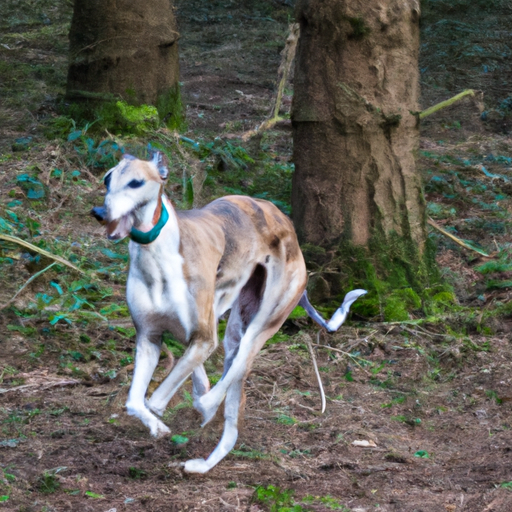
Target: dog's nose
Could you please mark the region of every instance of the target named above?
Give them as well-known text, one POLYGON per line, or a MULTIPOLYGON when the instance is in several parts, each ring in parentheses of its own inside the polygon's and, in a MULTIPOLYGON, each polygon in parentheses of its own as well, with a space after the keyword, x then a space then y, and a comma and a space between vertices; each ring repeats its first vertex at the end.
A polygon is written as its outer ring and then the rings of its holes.
POLYGON ((100 206, 102 207, 93 207, 90 213, 93 217, 101 223, 103 224, 107 221, 105 221, 106 214, 106 210, 104 206, 100 206))

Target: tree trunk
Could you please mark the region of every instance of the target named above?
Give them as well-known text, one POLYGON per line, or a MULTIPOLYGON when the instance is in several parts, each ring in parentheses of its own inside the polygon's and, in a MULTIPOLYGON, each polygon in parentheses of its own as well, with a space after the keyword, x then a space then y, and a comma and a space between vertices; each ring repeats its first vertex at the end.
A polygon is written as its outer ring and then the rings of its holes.
POLYGON ((178 90, 179 69, 177 41, 179 37, 171 0, 156 0, 136 2, 128 0, 75 0, 73 17, 69 36, 70 42, 70 57, 66 97, 73 101, 101 99, 122 99, 132 104, 148 104, 157 106, 161 117, 169 116, 178 90))
POLYGON ((414 158, 419 138, 417 111, 418 103, 419 0, 299 0, 297 10, 301 33, 297 51, 292 118, 293 126, 295 171, 292 195, 293 216, 301 241, 325 246, 343 240, 358 246, 368 247, 373 236, 394 234, 411 239, 422 254, 426 238, 425 209, 420 179, 416 172, 414 158))
POLYGON ((292 189, 293 218, 309 264, 316 271, 311 283, 312 288, 321 280, 329 286, 331 296, 338 294, 343 287, 365 287, 371 291, 359 307, 366 308, 366 316, 378 316, 386 320, 403 320, 420 307, 428 313, 427 301, 441 289, 432 251, 427 243, 426 216, 421 180, 415 168, 415 157, 419 140, 418 96, 419 92, 418 54, 419 50, 419 0, 298 0, 297 17, 300 27, 300 37, 297 50, 292 113, 295 170, 292 189))

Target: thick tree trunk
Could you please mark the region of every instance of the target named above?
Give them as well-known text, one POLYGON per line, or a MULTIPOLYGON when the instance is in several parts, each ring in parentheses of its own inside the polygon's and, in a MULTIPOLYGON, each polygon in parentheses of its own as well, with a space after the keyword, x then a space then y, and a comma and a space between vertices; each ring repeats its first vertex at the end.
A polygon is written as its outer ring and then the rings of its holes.
POLYGON ((66 97, 71 100, 121 98, 133 104, 149 104, 157 106, 162 117, 173 113, 165 111, 177 93, 179 70, 177 41, 179 36, 171 0, 156 0, 135 2, 130 0, 75 0, 70 35, 70 58, 66 97))
POLYGON ((292 120, 293 126, 295 171, 292 196, 293 216, 301 241, 326 246, 342 242, 374 250, 371 241, 377 236, 381 242, 397 236, 412 243, 420 257, 424 251, 426 237, 425 208, 420 178, 416 172, 414 159, 419 139, 417 110, 418 104, 419 0, 298 0, 297 10, 300 32, 296 63, 292 120))

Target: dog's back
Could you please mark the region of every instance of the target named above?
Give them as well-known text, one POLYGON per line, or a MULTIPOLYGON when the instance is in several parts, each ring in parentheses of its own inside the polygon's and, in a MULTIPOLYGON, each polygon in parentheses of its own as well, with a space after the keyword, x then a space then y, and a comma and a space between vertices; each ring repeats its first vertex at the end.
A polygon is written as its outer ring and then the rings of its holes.
POLYGON ((187 234, 182 237, 180 251, 189 270, 189 278, 194 279, 190 272, 198 272, 198 278, 203 280, 215 272, 215 290, 232 288, 239 280, 246 281, 256 265, 261 264, 274 274, 299 274, 305 288, 307 278, 305 264, 292 223, 289 218, 270 202, 245 196, 227 196, 216 200, 201 209, 177 212, 180 233, 187 234))

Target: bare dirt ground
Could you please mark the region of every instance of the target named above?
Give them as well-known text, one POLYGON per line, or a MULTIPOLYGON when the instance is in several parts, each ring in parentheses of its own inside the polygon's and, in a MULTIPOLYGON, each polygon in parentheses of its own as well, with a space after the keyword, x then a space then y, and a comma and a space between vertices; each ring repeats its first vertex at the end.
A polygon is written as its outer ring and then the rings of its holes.
MULTIPOLYGON (((186 475, 179 464, 190 458, 207 457, 218 441, 222 426, 220 418, 203 429, 190 401, 190 382, 171 405, 163 418, 177 437, 156 440, 123 410, 131 375, 134 340, 124 305, 124 280, 113 266, 102 274, 105 285, 96 293, 102 316, 117 311, 118 316, 106 323, 96 322, 53 322, 42 312, 29 316, 27 306, 37 293, 39 302, 78 279, 65 274, 42 278, 27 288, 13 307, 1 311, 0 323, 0 511, 35 511, 297 511, 509 512, 512 508, 512 328, 510 303, 510 283, 512 140, 498 111, 494 125, 482 123, 478 108, 466 101, 424 122, 418 166, 425 177, 429 216, 459 237, 478 243, 491 257, 483 258, 433 231, 440 267, 458 295, 453 314, 428 322, 388 323, 356 317, 336 335, 321 337, 317 358, 328 398, 326 414, 319 414, 320 400, 304 337, 317 341, 315 328, 303 320, 288 320, 281 334, 263 349, 247 382, 245 416, 236 450, 205 476, 186 475), (475 270, 489 262, 501 262, 488 272, 475 270), (258 498, 257 487, 267 490, 258 498)), ((220 134, 230 140, 264 120, 275 89, 274 82, 291 10, 278 2, 177 3, 181 30, 181 71, 190 137, 207 139, 220 134)), ((44 139, 38 122, 52 113, 52 97, 41 93, 37 107, 2 109, 2 219, 8 209, 18 215, 30 205, 15 177, 37 165, 50 194, 48 211, 35 208, 29 214, 41 224, 40 231, 75 257, 75 263, 87 266, 91 254, 114 249, 114 258, 124 258, 122 251, 103 242, 101 230, 84 216, 100 192, 96 170, 74 155, 72 144, 44 139), (79 168, 82 176, 74 178, 74 193, 51 174, 56 167, 66 172, 79 168), (13 140, 33 136, 35 145, 22 153, 10 153, 13 140)), ((11 30, 25 35, 4 40, 2 58, 13 66, 13 50, 30 67, 51 59, 62 88, 65 24, 54 42, 36 45, 29 37, 29 25, 11 30)), ((2 266, 2 304, 40 267, 11 246, 2 249, 2 258, 14 258, 12 266, 2 266)), ((432 56, 432 76, 425 72, 423 107, 459 92, 459 81, 442 82, 443 72, 432 56)), ((276 130, 264 138, 259 149, 275 155, 276 161, 287 161, 291 153, 290 133, 276 130)), ((498 78, 490 84, 487 70, 482 82, 493 92, 485 108, 491 111, 509 94, 496 67, 491 70, 498 78)), ((208 372, 216 374, 222 365, 220 353, 209 363, 208 372)), ((465 68, 465 86, 474 75, 472 60, 465 68)), ((167 359, 163 356, 156 380, 164 375, 167 359)), ((99 257, 104 264, 108 252, 99 257)))
MULTIPOLYGON (((307 352, 284 344, 268 346, 260 355, 248 383, 245 421, 236 451, 205 476, 188 476, 180 470, 179 461, 208 455, 218 440, 221 423, 199 430, 200 418, 190 406, 172 409, 166 418, 173 431, 191 439, 182 448, 168 439, 156 441, 122 411, 128 383, 127 373, 122 371, 114 381, 104 384, 65 386, 66 376, 52 374, 52 364, 23 373, 26 388, 3 394, 4 426, 10 429, 2 451, 2 465, 17 477, 7 510, 110 510, 265 510, 260 504, 250 504, 256 485, 271 485, 294 490, 297 503, 309 495, 318 498, 304 507, 310 510, 331 510, 321 499, 331 495, 342 510, 435 511, 508 511, 511 491, 496 486, 510 480, 511 435, 510 342, 507 338, 472 338, 473 343, 489 343, 489 351, 468 355, 455 346, 442 356, 442 363, 434 368, 422 352, 434 349, 440 339, 417 331, 398 335, 377 330, 347 328, 336 346, 358 346, 365 358, 383 368, 378 372, 366 369, 319 351, 319 363, 329 399, 325 415, 318 415, 319 399, 307 352), (55 472, 60 489, 45 495, 44 472, 55 472), (373 447, 353 446, 354 441, 373 441, 373 447)), ((296 336, 290 343, 301 343, 296 336)))

